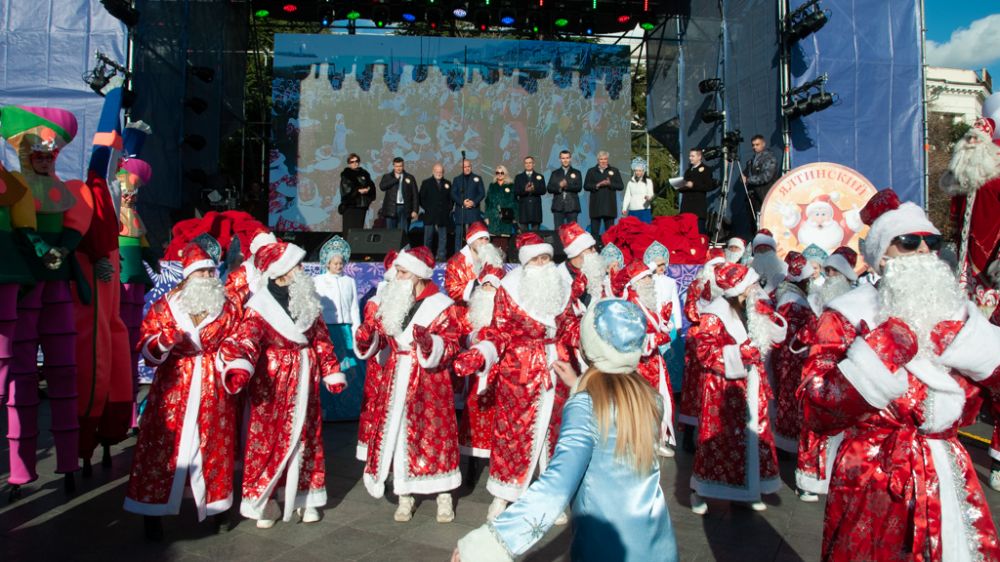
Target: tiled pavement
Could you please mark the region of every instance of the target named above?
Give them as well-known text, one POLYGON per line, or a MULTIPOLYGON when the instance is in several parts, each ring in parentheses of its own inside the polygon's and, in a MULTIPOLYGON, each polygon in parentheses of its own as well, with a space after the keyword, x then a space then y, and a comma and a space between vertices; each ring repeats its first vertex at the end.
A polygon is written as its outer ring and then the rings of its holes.
MULTIPOLYGON (((394 498, 372 499, 361 484, 362 464, 353 459, 356 425, 352 423, 325 424, 329 501, 319 524, 279 523, 270 530, 257 530, 252 521, 234 518, 235 526, 229 533, 212 535, 208 522, 198 525, 192 501, 186 501, 179 516, 164 518, 165 541, 157 544, 143 541, 141 517, 122 511, 122 505, 134 438, 114 448, 113 468, 102 469, 96 457, 92 479, 77 478, 78 490, 72 497, 65 494, 61 477, 52 473, 55 455, 48 432, 42 431, 38 481, 26 487, 23 499, 8 506, 5 489, 0 497, 0 559, 6 562, 99 560, 103 561, 287 560, 297 562, 322 561, 447 561, 457 539, 483 522, 490 497, 485 490, 485 473, 480 469, 475 488, 463 487, 457 491, 456 521, 450 524, 437 524, 433 498, 423 498, 412 521, 404 523, 393 522, 394 498)), ((662 462, 663 484, 683 561, 733 560, 741 562, 818 560, 824 503, 802 504, 787 486, 775 497, 768 498, 769 509, 761 514, 723 502, 709 502, 709 514, 699 518, 686 507, 692 456, 683 453, 662 462)), ((555 528, 525 559, 532 561, 568 560, 569 527, 555 528)), ((983 486, 988 474, 985 450, 971 447, 983 486)), ((3 440, 0 479, 5 480, 8 471, 6 441, 3 440)), ((792 482, 793 463, 782 460, 782 475, 786 483, 792 482)), ((994 513, 1000 513, 1000 493, 986 491, 994 513)))

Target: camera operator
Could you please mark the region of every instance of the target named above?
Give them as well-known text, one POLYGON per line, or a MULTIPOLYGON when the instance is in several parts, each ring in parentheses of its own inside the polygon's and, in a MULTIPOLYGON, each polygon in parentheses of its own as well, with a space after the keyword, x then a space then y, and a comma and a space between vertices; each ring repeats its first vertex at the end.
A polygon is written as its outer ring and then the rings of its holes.
MULTIPOLYGON (((772 151, 768 150, 765 139, 762 135, 758 134, 752 137, 751 144, 754 154, 752 158, 747 162, 746 169, 742 179, 748 187, 753 205, 753 214, 760 213, 763 202, 770 188, 777 179, 780 171, 778 160, 772 151)), ((753 216, 754 224, 757 216, 753 216)))

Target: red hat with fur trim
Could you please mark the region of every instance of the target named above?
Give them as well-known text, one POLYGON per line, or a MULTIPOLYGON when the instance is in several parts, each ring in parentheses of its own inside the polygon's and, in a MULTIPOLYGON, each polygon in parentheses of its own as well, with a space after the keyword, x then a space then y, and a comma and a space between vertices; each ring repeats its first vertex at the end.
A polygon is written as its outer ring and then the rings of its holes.
POLYGON ((503 267, 498 267, 492 264, 487 263, 482 266, 478 279, 480 284, 488 284, 492 285, 496 288, 500 288, 500 283, 505 274, 503 267))
POLYGON ((814 274, 814 269, 802 253, 795 251, 789 251, 784 260, 787 266, 786 279, 792 282, 799 282, 809 278, 814 274))
POLYGON ((768 246, 777 251, 777 243, 771 231, 767 229, 760 229, 752 240, 752 247, 755 251, 760 246, 768 246))
POLYGON ((186 279, 194 272, 203 269, 211 269, 214 271, 218 265, 200 245, 192 242, 186 245, 182 252, 182 264, 183 268, 182 273, 183 278, 186 279))
POLYGON ((489 239, 489 233, 487 227, 483 222, 478 221, 469 225, 465 237, 466 244, 470 244, 474 241, 480 238, 484 238, 489 239))
POLYGON ((306 252, 297 245, 281 241, 263 246, 257 252, 254 259, 254 265, 262 273, 262 279, 277 279, 285 275, 297 266, 305 258, 306 252))
POLYGON ((893 239, 901 235, 915 233, 941 234, 939 230, 929 221, 923 209, 912 202, 901 203, 899 196, 889 188, 875 194, 860 212, 861 220, 870 227, 864 246, 864 259, 879 275, 883 273, 881 261, 893 239))
POLYGON ((254 235, 251 240, 249 248, 251 256, 256 256, 257 252, 264 246, 277 242, 277 238, 271 231, 264 229, 259 229, 254 235))
POLYGON ((393 264, 393 268, 405 270, 422 279, 430 279, 433 273, 435 262, 432 252, 425 246, 419 246, 417 247, 399 252, 393 264))
POLYGON ((567 258, 571 259, 577 256, 585 250, 596 245, 595 239, 576 222, 562 224, 558 230, 560 241, 567 256, 567 258))
POLYGON ((624 294, 625 289, 632 285, 632 283, 641 279, 652 275, 653 271, 648 265, 640 260, 636 260, 629 263, 626 267, 619 271, 612 281, 612 291, 616 294, 624 294))
POLYGON ((755 271, 741 264, 733 263, 724 263, 715 267, 715 282, 722 295, 726 297, 734 297, 740 295, 748 288, 759 281, 759 276, 755 271))
POLYGON ((552 256, 554 252, 552 245, 547 243, 535 232, 528 232, 520 233, 516 239, 516 246, 518 250, 518 257, 519 261, 522 265, 526 265, 532 259, 540 255, 545 254, 552 256))
POLYGON ((834 251, 824 262, 824 268, 832 268, 839 272, 850 281, 853 282, 857 280, 857 274, 854 268, 857 266, 858 253, 848 246, 841 246, 834 251))

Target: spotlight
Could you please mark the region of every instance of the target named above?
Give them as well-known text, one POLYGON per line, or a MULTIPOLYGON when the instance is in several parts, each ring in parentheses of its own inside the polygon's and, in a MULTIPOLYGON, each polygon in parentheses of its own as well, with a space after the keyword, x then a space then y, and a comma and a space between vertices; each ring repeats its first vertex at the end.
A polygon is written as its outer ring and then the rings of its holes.
POLYGON ((187 146, 196 151, 202 150, 207 144, 205 137, 195 134, 185 135, 182 144, 187 146))
POLYGON ((113 87, 117 87, 121 82, 119 81, 111 82, 116 75, 121 74, 126 80, 131 76, 127 69, 99 51, 94 55, 98 62, 94 69, 84 74, 82 78, 94 92, 104 97, 113 87))
POLYGON ((426 13, 426 19, 429 25, 432 30, 436 30, 440 24, 442 20, 442 12, 440 8, 433 7, 428 9, 426 13))
POLYGON ((409 22, 411 23, 416 21, 416 15, 412 13, 408 12, 402 12, 401 17, 404 21, 409 22))
POLYGON ((808 105, 810 113, 823 110, 829 107, 835 102, 832 94, 825 92, 821 92, 812 96, 808 100, 808 105))
POLYGON ((725 112, 716 110, 708 110, 702 113, 701 118, 702 122, 707 124, 716 122, 721 121, 725 119, 725 112))
POLYGON ((137 25, 141 14, 134 8, 131 1, 127 0, 101 0, 102 5, 109 14, 121 21, 129 28, 131 28, 137 25))
POLYGON ((629 23, 631 19, 631 15, 627 14, 622 14, 617 17, 617 22, 620 24, 625 24, 629 23))
POLYGON ((260 9, 255 12, 255 17, 263 19, 263 18, 267 18, 270 14, 269 10, 264 9, 260 9))
POLYGON ((717 146, 709 147, 702 150, 702 154, 704 159, 708 161, 714 160, 719 158, 723 155, 723 151, 721 147, 717 146))
POLYGON ((700 81, 698 85, 699 91, 702 94, 708 94, 714 92, 720 91, 723 89, 724 85, 722 80, 718 78, 713 78, 700 81))
POLYGON ((202 66, 193 66, 188 68, 188 72, 202 81, 206 83, 211 83, 214 79, 215 70, 210 67, 202 66))
POLYGON ((796 10, 787 15, 783 23, 783 31, 786 41, 795 41, 800 40, 819 30, 827 23, 829 16, 820 6, 820 0, 811 0, 799 6, 796 10))
POLYGON ((374 22, 376 27, 381 28, 385 26, 389 19, 389 11, 387 6, 381 5, 377 5, 373 10, 372 14, 372 18, 374 22))
POLYGON ((184 103, 184 106, 191 110, 196 114, 201 114, 208 109, 208 103, 204 99, 200 98, 187 98, 184 103))
POLYGON ((466 18, 468 15, 468 11, 463 6, 459 6, 454 8, 452 12, 455 18, 462 19, 466 18))
POLYGON ((513 27, 516 22, 516 17, 514 11, 510 9, 504 9, 500 13, 499 21, 501 25, 508 27, 513 27))
POLYGON ((652 31, 656 28, 656 24, 650 21, 646 21, 639 24, 640 28, 648 32, 652 31))
POLYGON ((282 9, 287 13, 291 14, 292 13, 296 12, 298 10, 298 6, 296 4, 288 3, 290 4, 285 4, 282 9))
POLYGON ((475 16, 474 21, 476 28, 481 31, 485 31, 489 28, 490 24, 490 14, 488 10, 482 9, 476 12, 475 16))
POLYGON ((360 18, 360 13, 356 10, 351 10, 346 14, 346 18, 350 21, 355 21, 360 18))
POLYGON ((569 20, 565 18, 561 17, 554 20, 553 25, 559 28, 563 28, 567 26, 569 22, 569 20))

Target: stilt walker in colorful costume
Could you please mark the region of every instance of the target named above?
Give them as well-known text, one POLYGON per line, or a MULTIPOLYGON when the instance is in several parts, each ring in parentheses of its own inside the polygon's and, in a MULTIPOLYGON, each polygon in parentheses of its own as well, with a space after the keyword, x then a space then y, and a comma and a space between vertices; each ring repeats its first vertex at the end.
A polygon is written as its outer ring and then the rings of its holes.
POLYGON ((877 288, 865 284, 833 301, 818 322, 816 338, 805 366, 804 420, 815 431, 830 434, 845 431, 833 469, 825 513, 822 555, 824 560, 999 560, 1000 550, 996 529, 970 456, 958 438, 957 429, 973 422, 982 403, 974 381, 994 389, 1000 379, 1000 328, 991 325, 961 289, 955 274, 935 253, 941 242, 940 234, 918 205, 901 202, 890 188, 873 195, 860 214, 870 228, 864 244, 864 261, 881 276, 877 288))
MULTIPOLYGON (((20 229, 28 237, 32 253, 26 257, 36 282, 33 288, 19 298, 13 360, 8 379, 8 414, 12 495, 17 497, 20 486, 36 480, 36 455, 39 405, 37 355, 40 344, 45 358, 41 371, 47 383, 52 418, 51 425, 56 451, 56 472, 64 474, 67 490, 75 489, 73 474, 79 467, 79 448, 74 313, 70 282, 77 267, 73 253, 91 221, 91 207, 79 198, 85 187, 78 180, 64 181, 55 174, 55 161, 60 150, 73 139, 77 131, 77 120, 70 112, 54 108, 7 106, 0 109, 0 135, 17 148, 21 166, 18 176, 31 190, 35 200, 37 231, 20 229)), ((89 300, 89 286, 79 278, 78 288, 89 300)))
POLYGON ((271 528, 279 517, 288 522, 297 509, 305 524, 320 520, 319 509, 326 504, 325 470, 319 385, 321 381, 331 393, 339 393, 346 384, 321 314, 322 307, 311 278, 300 266, 306 252, 293 244, 278 242, 259 248, 254 263, 261 276, 235 333, 223 342, 218 358, 226 391, 232 394, 247 389, 250 407, 249 429, 244 457, 243 494, 240 511, 243 516, 257 520, 257 528, 271 528), (271 496, 275 494, 284 504, 283 512, 271 496))
POLYGON ((410 521, 414 507, 414 494, 437 494, 437 522, 446 523, 455 519, 450 491, 461 485, 456 419, 449 366, 460 348, 464 325, 463 313, 453 306, 453 301, 430 280, 435 262, 430 250, 422 246, 400 252, 394 261, 395 276, 382 291, 380 305, 373 324, 362 324, 356 334, 355 344, 361 358, 371 357, 384 347, 389 347, 391 353, 383 366, 384 384, 374 408, 363 481, 368 492, 375 498, 383 497, 389 472, 393 473, 392 485, 400 503, 394 515, 396 521, 410 521))
POLYGON ((322 246, 319 255, 320 262, 327 270, 315 278, 316 290, 323 307, 322 313, 343 372, 349 383, 348 388, 337 396, 323 395, 323 408, 326 419, 352 419, 360 409, 363 387, 361 370, 363 366, 358 360, 353 349, 353 335, 361 323, 359 305, 355 279, 345 274, 345 268, 350 260, 351 249, 346 240, 339 236, 334 236, 322 246), (343 412, 336 415, 335 411, 343 412))
POLYGON ((128 511, 146 516, 147 537, 154 540, 163 535, 159 516, 178 514, 185 488, 190 486, 200 521, 209 516, 227 513, 233 502, 232 488, 235 438, 235 400, 224 389, 215 364, 215 356, 224 338, 235 329, 239 321, 234 308, 226 299, 215 261, 198 244, 190 243, 183 251, 183 280, 179 286, 153 304, 143 322, 140 348, 143 358, 155 371, 136 445, 124 507, 128 511))

